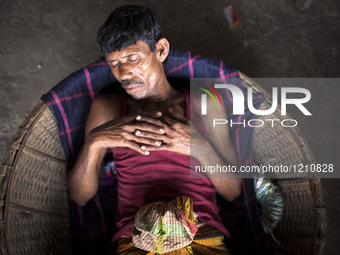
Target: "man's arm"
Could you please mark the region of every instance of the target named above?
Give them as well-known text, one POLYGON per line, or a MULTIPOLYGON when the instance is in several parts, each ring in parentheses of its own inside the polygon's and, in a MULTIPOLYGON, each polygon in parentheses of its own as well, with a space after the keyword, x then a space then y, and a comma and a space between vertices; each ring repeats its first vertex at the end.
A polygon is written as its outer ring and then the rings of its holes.
MULTIPOLYGON (((228 165, 235 166, 239 170, 239 166, 235 149, 230 139, 228 124, 213 126, 214 119, 227 119, 225 108, 215 104, 210 97, 207 101, 209 111, 207 115, 202 116, 204 122, 208 130, 209 136, 209 142, 205 141, 200 142, 205 143, 204 147, 198 148, 194 148, 192 155, 198 158, 202 166, 215 166, 216 164, 222 167, 228 165)), ((229 172, 222 173, 214 172, 209 172, 208 175, 213 185, 219 194, 221 194, 226 200, 231 201, 240 195, 242 179, 239 175, 229 172)), ((193 148, 195 143, 190 146, 193 148)))
POLYGON ((80 205, 85 205, 89 199, 90 199, 96 194, 98 187, 98 182, 100 170, 100 165, 105 155, 106 148, 96 145, 93 135, 89 135, 90 131, 99 126, 105 123, 109 120, 114 119, 117 115, 116 108, 111 106, 109 107, 110 98, 107 96, 99 96, 93 101, 87 121, 85 131, 85 137, 84 142, 77 160, 74 166, 68 175, 68 183, 70 198, 80 205), (111 107, 111 112, 107 110, 111 107))
MULTIPOLYGON (((227 119, 227 115, 225 111, 225 108, 217 104, 208 96, 207 104, 208 114, 201 116, 207 129, 209 136, 209 141, 205 140, 194 127, 197 124, 192 122, 191 128, 190 155, 199 160, 200 164, 204 167, 214 166, 218 165, 222 167, 229 165, 239 167, 235 150, 229 136, 229 130, 228 125, 219 125, 213 126, 214 119, 227 119)), ((241 185, 242 179, 233 173, 223 172, 224 173, 214 172, 206 172, 209 178, 216 191, 228 201, 232 201, 241 194, 241 185)), ((196 109, 200 109, 200 100, 196 100, 196 109)))
MULTIPOLYGON (((213 119, 227 119, 227 115, 223 107, 213 104, 211 101, 208 109, 211 109, 210 114, 206 115, 203 119, 208 129, 210 143, 206 141, 201 141, 201 143, 205 143, 204 150, 194 149, 193 153, 196 158, 198 158, 202 166, 214 166, 218 165, 222 167, 227 165, 236 166, 239 170, 239 166, 235 150, 229 136, 229 129, 227 124, 213 126, 213 119)), ((218 193, 224 197, 228 201, 232 201, 241 194, 241 187, 242 179, 236 174, 229 172, 217 173, 219 172, 208 172, 209 179, 218 193)))
MULTIPOLYGON (((85 205, 96 193, 98 189, 98 181, 100 173, 100 166, 106 152, 107 148, 122 147, 127 147, 147 156, 149 152, 142 149, 137 143, 156 146, 154 140, 135 136, 136 130, 157 134, 162 134, 161 127, 151 124, 136 121, 137 114, 133 115, 120 116, 120 100, 119 95, 112 95, 103 95, 99 96, 94 100, 87 120, 84 143, 77 160, 74 166, 68 175, 68 182, 70 198, 80 205, 85 205)), ((155 118, 160 117, 160 112, 149 112, 144 114, 155 118)))

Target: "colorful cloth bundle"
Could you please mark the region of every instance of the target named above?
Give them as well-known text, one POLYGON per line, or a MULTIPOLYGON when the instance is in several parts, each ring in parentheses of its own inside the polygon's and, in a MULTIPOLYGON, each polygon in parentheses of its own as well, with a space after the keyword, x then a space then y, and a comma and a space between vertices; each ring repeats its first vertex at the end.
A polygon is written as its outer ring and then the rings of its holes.
POLYGON ((182 248, 188 245, 192 242, 197 230, 196 219, 197 215, 193 211, 193 203, 189 198, 182 196, 170 202, 156 202, 143 206, 137 213, 134 224, 132 227, 132 239, 135 247, 144 250, 162 254, 168 252, 182 248))
MULTIPOLYGON (((188 245, 182 248, 168 252, 162 254, 167 255, 189 255, 198 254, 205 255, 218 254, 222 254, 226 255, 231 254, 224 244, 224 237, 222 233, 215 229, 201 223, 197 231, 193 241, 188 245)), ((127 254, 140 255, 151 255, 160 254, 152 251, 149 252, 138 248, 136 248, 131 238, 132 237, 125 236, 119 240, 116 254, 119 255, 127 254)))

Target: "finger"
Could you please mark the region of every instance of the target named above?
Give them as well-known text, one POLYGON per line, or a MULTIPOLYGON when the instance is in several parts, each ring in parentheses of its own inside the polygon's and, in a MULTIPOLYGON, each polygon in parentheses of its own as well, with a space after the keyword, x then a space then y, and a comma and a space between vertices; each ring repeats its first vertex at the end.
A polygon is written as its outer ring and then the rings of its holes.
POLYGON ((136 116, 141 115, 148 116, 154 118, 158 118, 162 116, 162 112, 158 111, 142 111, 140 108, 138 111, 138 115, 136 116))
POLYGON ((142 149, 141 146, 140 146, 134 142, 130 141, 127 140, 124 145, 126 145, 122 147, 127 147, 143 155, 149 155, 150 153, 149 151, 145 150, 142 149))
POLYGON ((130 134, 127 139, 130 140, 132 140, 140 144, 155 146, 160 146, 162 144, 162 140, 158 140, 156 139, 143 137, 135 136, 134 134, 130 134))
POLYGON ((144 131, 138 130, 135 131, 135 136, 140 137, 151 138, 149 139, 157 140, 165 142, 167 142, 169 138, 164 134, 162 134, 162 135, 151 132, 144 131))
POLYGON ((162 144, 161 146, 157 146, 143 145, 141 147, 142 150, 151 152, 152 151, 156 151, 167 150, 169 151, 170 146, 167 144, 162 144))
MULTIPOLYGON (((144 115, 141 114, 137 116, 136 119, 139 122, 143 121, 148 123, 156 125, 161 127, 165 127, 166 125, 166 123, 165 123, 159 119, 157 119, 144 115)), ((163 115, 162 119, 164 117, 163 115)))
POLYGON ((185 123, 189 123, 189 120, 185 117, 181 115, 175 111, 171 108, 168 108, 168 111, 172 117, 181 122, 185 123))
POLYGON ((137 121, 143 121, 147 123, 149 123, 156 126, 161 127, 160 130, 161 134, 163 134, 172 135, 174 128, 172 128, 172 125, 175 125, 175 123, 179 123, 179 122, 174 120, 172 121, 171 122, 171 118, 164 116, 160 117, 162 118, 162 120, 151 118, 143 115, 139 115, 139 116, 137 119, 137 121), (163 118, 165 118, 169 119, 166 124, 163 120, 162 122, 163 118))
POLYGON ((178 123, 178 121, 174 119, 167 116, 162 116, 161 119, 163 122, 170 126, 175 125, 173 124, 178 123))
POLYGON ((166 123, 167 123, 170 128, 167 132, 168 135, 173 136, 174 134, 174 132, 182 132, 186 127, 187 123, 184 123, 167 116, 162 116, 162 120, 166 123))
POLYGON ((140 131, 145 131, 154 133, 159 134, 164 134, 165 132, 165 128, 162 126, 156 124, 150 123, 143 121, 139 121, 137 124, 133 125, 135 131, 139 130, 140 131))

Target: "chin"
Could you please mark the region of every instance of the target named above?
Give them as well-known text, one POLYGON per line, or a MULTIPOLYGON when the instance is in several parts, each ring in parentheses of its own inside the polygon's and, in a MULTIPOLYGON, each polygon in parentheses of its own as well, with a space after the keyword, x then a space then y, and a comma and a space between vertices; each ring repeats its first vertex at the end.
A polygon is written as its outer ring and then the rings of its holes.
POLYGON ((131 91, 127 90, 125 90, 126 93, 130 95, 133 99, 138 100, 146 99, 148 96, 148 95, 147 91, 144 90, 142 86, 136 89, 131 91))
POLYGON ((141 93, 131 93, 130 95, 133 99, 138 100, 146 99, 147 97, 145 94, 141 93))

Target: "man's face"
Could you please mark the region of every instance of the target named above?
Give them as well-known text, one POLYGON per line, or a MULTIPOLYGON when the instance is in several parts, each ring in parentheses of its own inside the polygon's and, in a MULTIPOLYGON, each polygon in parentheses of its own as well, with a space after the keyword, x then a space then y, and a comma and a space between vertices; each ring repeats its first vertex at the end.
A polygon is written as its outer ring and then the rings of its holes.
POLYGON ((112 72, 115 77, 121 84, 125 91, 135 99, 142 99, 157 96, 157 88, 163 71, 162 63, 157 56, 157 49, 154 53, 147 44, 139 40, 137 43, 126 48, 106 55, 107 62, 109 63, 112 72))

